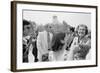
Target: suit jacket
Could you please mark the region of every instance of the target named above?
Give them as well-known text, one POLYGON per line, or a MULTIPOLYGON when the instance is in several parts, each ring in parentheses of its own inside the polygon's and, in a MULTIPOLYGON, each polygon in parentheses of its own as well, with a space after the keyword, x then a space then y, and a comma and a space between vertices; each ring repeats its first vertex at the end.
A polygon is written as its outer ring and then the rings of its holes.
MULTIPOLYGON (((37 37, 37 45, 38 53, 38 57, 39 61, 42 61, 42 55, 48 53, 48 48, 49 50, 48 45, 48 40, 47 42, 48 39, 47 34, 48 32, 46 31, 42 31, 44 32, 39 32, 39 33, 37 37)), ((50 40, 52 40, 52 36, 54 36, 50 33, 49 34, 50 36, 50 40)))

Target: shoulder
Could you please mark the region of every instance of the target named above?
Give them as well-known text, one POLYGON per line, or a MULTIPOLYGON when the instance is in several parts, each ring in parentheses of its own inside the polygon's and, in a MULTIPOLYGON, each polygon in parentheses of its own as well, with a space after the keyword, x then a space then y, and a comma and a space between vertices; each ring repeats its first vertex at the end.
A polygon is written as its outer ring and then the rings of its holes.
POLYGON ((46 31, 41 31, 43 32, 39 32, 38 35, 42 35, 46 33, 46 31))
POLYGON ((86 36, 85 36, 82 41, 83 43, 87 44, 91 43, 91 39, 86 36))

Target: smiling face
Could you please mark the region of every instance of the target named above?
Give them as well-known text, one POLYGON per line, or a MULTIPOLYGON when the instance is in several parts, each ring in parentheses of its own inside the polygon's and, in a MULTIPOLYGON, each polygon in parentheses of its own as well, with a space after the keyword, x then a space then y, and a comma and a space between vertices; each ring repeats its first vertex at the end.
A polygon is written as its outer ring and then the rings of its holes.
POLYGON ((80 37, 84 37, 86 34, 86 30, 87 30, 85 26, 79 26, 78 31, 78 36, 80 37))
POLYGON ((24 34, 27 35, 31 33, 32 31, 32 26, 30 25, 25 25, 24 28, 24 34))

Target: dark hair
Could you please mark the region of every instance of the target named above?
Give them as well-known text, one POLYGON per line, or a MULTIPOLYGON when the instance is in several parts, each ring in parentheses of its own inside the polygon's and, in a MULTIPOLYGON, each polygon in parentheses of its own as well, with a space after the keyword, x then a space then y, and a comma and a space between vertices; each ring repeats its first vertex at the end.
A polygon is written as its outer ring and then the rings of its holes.
POLYGON ((24 31, 24 26, 27 25, 31 24, 30 23, 30 22, 24 19, 23 22, 23 29, 24 31))
POLYGON ((75 28, 74 27, 70 27, 70 31, 73 32, 75 31, 75 28))
POLYGON ((76 32, 78 35, 78 31, 80 26, 84 26, 86 30, 85 31, 85 35, 89 34, 88 33, 88 28, 85 24, 81 24, 79 25, 78 25, 76 29, 76 32))
POLYGON ((65 34, 63 33, 58 33, 54 35, 52 41, 52 51, 56 52, 57 51, 61 50, 63 45, 64 44, 60 41, 63 40, 64 40, 65 34))

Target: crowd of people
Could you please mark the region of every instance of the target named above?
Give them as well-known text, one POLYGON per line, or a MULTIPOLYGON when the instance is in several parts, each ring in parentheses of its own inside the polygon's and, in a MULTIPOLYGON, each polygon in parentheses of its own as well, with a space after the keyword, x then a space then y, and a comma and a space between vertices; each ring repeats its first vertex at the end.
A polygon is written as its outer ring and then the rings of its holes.
POLYGON ((91 58, 91 51, 90 53, 91 47, 91 34, 88 30, 88 27, 84 24, 80 24, 75 28, 69 25, 64 21, 63 22, 63 23, 58 22, 57 20, 57 16, 53 16, 54 22, 52 23, 48 23, 42 26, 37 25, 36 23, 31 21, 23 20, 23 47, 22 52, 23 50, 23 55, 22 60, 23 58, 23 63, 28 63, 41 62, 60 61, 77 60, 87 60, 91 58))

